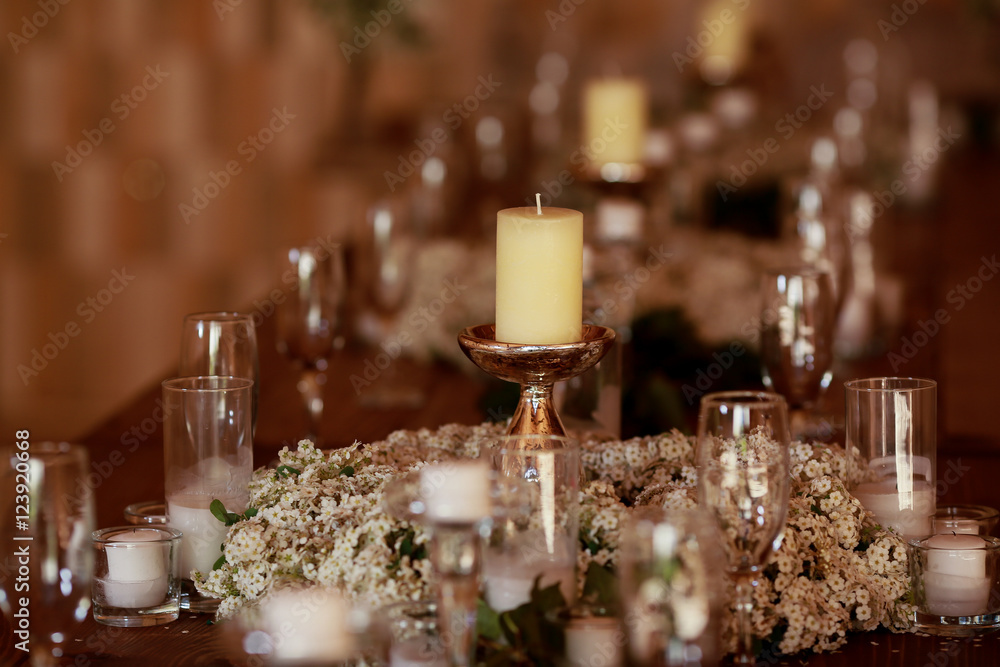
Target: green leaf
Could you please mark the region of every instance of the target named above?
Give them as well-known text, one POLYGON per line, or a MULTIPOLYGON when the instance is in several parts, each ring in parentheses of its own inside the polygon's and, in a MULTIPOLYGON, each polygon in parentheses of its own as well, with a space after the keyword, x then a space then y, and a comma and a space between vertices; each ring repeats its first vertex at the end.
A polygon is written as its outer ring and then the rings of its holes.
POLYGON ((247 519, 251 518, 257 515, 259 511, 257 508, 248 508, 245 512, 243 516, 247 519))
POLYGON ((226 560, 224 555, 219 557, 219 558, 214 564, 212 568, 213 571, 221 568, 225 564, 226 560))
POLYGON ((477 621, 476 619, 477 632, 480 637, 495 641, 500 639, 502 634, 499 615, 486 604, 484 600, 480 598, 477 604, 477 621))
POLYGON ((339 474, 344 476, 351 477, 355 474, 355 470, 353 466, 347 465, 341 469, 339 474))
POLYGON ((286 477, 290 474, 294 474, 296 475, 301 474, 300 470, 290 466, 284 465, 279 465, 276 469, 275 473, 277 478, 282 478, 286 477))
POLYGON ((585 576, 583 591, 583 597, 600 606, 608 607, 617 605, 619 601, 617 581, 613 569, 591 562, 588 566, 585 576))
POLYGON ((213 516, 223 523, 227 523, 227 513, 224 505, 220 499, 214 499, 210 505, 210 510, 213 516))

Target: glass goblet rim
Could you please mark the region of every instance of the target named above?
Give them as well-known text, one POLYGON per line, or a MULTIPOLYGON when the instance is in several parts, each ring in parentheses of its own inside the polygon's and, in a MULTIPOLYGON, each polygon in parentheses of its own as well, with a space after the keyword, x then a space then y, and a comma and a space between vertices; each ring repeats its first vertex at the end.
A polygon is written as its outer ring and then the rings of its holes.
POLYGON ((869 393, 895 393, 925 391, 937 388, 937 381, 927 378, 905 377, 875 377, 871 378, 854 379, 844 382, 845 390, 869 393))

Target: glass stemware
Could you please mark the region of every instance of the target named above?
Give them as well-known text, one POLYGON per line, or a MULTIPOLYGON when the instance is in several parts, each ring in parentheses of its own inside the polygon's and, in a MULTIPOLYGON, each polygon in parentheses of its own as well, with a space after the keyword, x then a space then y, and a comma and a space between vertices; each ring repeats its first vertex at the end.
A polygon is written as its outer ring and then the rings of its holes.
POLYGON ((303 399, 307 417, 307 437, 316 442, 319 438, 324 404, 322 388, 325 383, 329 358, 337 347, 342 333, 344 312, 348 291, 342 246, 335 244, 320 247, 308 246, 288 248, 282 255, 280 270, 285 297, 277 307, 277 346, 279 351, 299 367, 301 374, 297 387, 303 399))
POLYGON ((833 341, 836 327, 835 300, 832 280, 827 272, 808 266, 771 269, 765 274, 762 286, 763 307, 761 348, 763 381, 767 388, 782 395, 789 406, 792 437, 816 437, 824 429, 810 421, 832 379, 833 355, 833 341))
POLYGON ((401 311, 409 297, 414 279, 414 266, 416 250, 416 241, 406 201, 399 199, 382 199, 368 208, 363 260, 366 264, 363 278, 370 307, 377 325, 377 333, 383 348, 393 358, 377 380, 360 395, 362 404, 376 408, 417 407, 423 402, 422 392, 416 387, 407 383, 396 371, 396 358, 402 353, 401 344, 390 340, 401 311))
POLYGON ((74 645, 75 629, 79 629, 90 612, 93 557, 91 537, 95 522, 93 492, 86 480, 89 468, 89 457, 85 446, 65 443, 31 443, 25 439, 12 448, 5 448, 0 456, 0 507, 10 519, 1 523, 0 536, 12 552, 5 564, 14 563, 12 573, 27 566, 29 589, 23 588, 24 578, 15 590, 15 576, 0 577, 0 606, 10 622, 16 642, 30 646, 31 665, 56 665, 74 645), (30 609, 30 625, 21 620, 30 609), (26 596, 30 600, 27 607, 21 603, 26 596))
POLYGON ((250 315, 233 312, 205 312, 186 315, 183 323, 178 377, 209 376, 229 376, 247 379, 254 381, 253 390, 252 422, 255 429, 257 419, 259 398, 259 369, 257 337, 255 327, 250 315))
POLYGON ((754 663, 752 617, 754 581, 770 554, 780 546, 787 515, 790 483, 789 472, 789 437, 787 409, 784 399, 780 395, 764 392, 721 392, 708 394, 702 398, 699 415, 697 452, 699 501, 701 506, 713 513, 721 529, 724 549, 728 557, 729 571, 736 588, 737 634, 736 664, 754 663))
POLYGON ((632 509, 622 527, 619 567, 628 639, 630 664, 656 666, 703 664, 716 664, 720 656, 719 632, 725 577, 721 541, 710 513, 703 509, 669 509, 662 507, 645 506, 632 509))

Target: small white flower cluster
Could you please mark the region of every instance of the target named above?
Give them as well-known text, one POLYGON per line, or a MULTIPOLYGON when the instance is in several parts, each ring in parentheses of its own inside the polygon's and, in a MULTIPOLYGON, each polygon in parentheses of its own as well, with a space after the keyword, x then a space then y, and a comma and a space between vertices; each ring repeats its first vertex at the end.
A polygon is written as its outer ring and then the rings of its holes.
MULTIPOLYGON (((414 470, 429 462, 478 456, 481 445, 503 432, 499 425, 466 426, 448 425, 437 430, 397 431, 383 441, 325 453, 303 440, 295 451, 283 449, 278 468, 257 470, 250 486, 251 504, 259 514, 230 528, 224 547, 225 565, 196 580, 201 593, 221 598, 220 618, 257 602, 272 589, 291 579, 335 588, 353 599, 374 606, 429 596, 430 565, 425 557, 427 536, 421 527, 387 516, 382 506, 383 490, 399 473, 414 470)), ((773 555, 755 590, 754 631, 760 638, 777 638, 777 651, 832 650, 844 643, 848 631, 873 629, 881 624, 895 631, 908 628, 908 582, 905 544, 899 536, 878 526, 845 487, 843 476, 849 465, 840 447, 794 442, 791 448, 792 483, 788 520, 781 548, 773 555)), ((676 432, 624 441, 583 440, 581 454, 587 481, 580 493, 580 575, 592 564, 615 566, 621 521, 631 506, 693 507, 696 503, 697 471, 694 467, 694 440, 676 432)), ((725 619, 733 638, 734 614, 725 619)))

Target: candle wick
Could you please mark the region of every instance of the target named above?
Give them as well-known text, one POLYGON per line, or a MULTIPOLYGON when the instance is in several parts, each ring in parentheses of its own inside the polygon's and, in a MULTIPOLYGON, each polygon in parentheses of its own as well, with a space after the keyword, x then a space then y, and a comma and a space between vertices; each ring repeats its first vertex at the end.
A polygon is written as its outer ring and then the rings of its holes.
POLYGON ((540 193, 536 193, 536 201, 537 211, 538 215, 542 215, 542 210, 540 198, 540 193))

